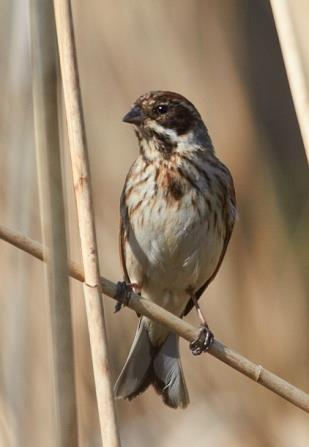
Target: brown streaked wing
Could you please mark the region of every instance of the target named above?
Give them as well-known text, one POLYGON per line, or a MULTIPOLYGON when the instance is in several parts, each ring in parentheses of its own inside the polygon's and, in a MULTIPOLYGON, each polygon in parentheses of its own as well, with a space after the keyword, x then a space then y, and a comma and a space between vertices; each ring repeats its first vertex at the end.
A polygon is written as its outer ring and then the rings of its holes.
MULTIPOLYGON (((196 299, 199 299, 207 288, 209 284, 213 281, 219 270, 223 260, 230 240, 234 225, 234 220, 227 228, 227 233, 224 242, 223 248, 216 268, 213 273, 203 286, 199 288, 195 294, 196 299)), ((190 312, 194 306, 192 299, 190 299, 182 315, 183 318, 185 316, 190 312)), ((236 209, 236 201, 235 190, 232 182, 230 190, 230 198, 236 209)))
POLYGON ((122 219, 121 219, 120 223, 119 236, 119 241, 120 259, 121 263, 124 277, 124 280, 128 283, 130 283, 130 279, 127 271, 125 259, 125 254, 124 250, 125 244, 125 231, 122 219))
MULTIPOLYGON (((120 223, 119 240, 120 259, 121 263, 125 282, 128 284, 132 284, 131 283, 126 266, 125 257, 125 237, 126 239, 125 231, 122 218, 121 219, 120 223)), ((139 317, 142 315, 137 312, 136 311, 136 315, 139 317)))

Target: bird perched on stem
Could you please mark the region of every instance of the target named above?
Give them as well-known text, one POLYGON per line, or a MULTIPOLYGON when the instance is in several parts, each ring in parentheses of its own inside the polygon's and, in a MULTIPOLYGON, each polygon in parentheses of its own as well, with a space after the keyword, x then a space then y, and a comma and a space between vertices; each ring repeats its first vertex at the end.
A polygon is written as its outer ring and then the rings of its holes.
MULTIPOLYGON (((213 340, 213 336, 199 307, 198 300, 218 272, 228 246, 236 215, 235 191, 231 174, 224 164, 217 158, 207 129, 199 113, 191 102, 179 94, 165 91, 153 91, 140 96, 122 120, 133 125, 139 143, 139 155, 127 175, 121 198, 120 250, 125 279, 125 283, 119 283, 118 294, 125 301, 131 289, 180 317, 184 316, 195 306, 202 323, 199 338, 190 345, 193 354, 197 355, 208 350, 213 340)), ((167 405, 174 408, 187 406, 189 399, 179 355, 179 338, 161 324, 142 316, 127 360, 115 385, 115 397, 132 399, 152 384, 167 405)))

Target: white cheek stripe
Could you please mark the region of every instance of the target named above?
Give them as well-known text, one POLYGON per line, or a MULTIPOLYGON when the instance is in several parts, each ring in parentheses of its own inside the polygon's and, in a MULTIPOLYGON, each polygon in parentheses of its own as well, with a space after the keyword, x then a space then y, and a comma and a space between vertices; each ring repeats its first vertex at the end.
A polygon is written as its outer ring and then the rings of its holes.
POLYGON ((179 136, 175 130, 171 129, 167 129, 159 124, 155 121, 151 121, 146 125, 150 128, 159 134, 164 135, 169 137, 172 143, 176 143, 177 144, 182 143, 193 144, 193 132, 191 131, 188 133, 181 136, 179 136))
POLYGON ((179 138, 175 130, 171 129, 167 129, 162 126, 155 121, 149 121, 151 122, 147 123, 147 126, 159 134, 168 136, 171 140, 172 142, 176 142, 180 139, 179 138))

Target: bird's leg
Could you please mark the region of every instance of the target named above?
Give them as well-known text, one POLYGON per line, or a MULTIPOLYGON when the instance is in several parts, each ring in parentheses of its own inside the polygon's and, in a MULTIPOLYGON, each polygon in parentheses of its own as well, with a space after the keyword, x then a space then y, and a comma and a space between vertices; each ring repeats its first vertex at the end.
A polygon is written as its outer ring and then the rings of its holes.
POLYGON ((124 281, 120 281, 118 282, 117 283, 117 287, 115 295, 115 297, 118 301, 115 306, 114 313, 120 311, 121 307, 124 306, 128 305, 128 304, 130 300, 132 291, 136 293, 138 293, 139 287, 137 283, 129 283, 124 281))
POLYGON ((197 339, 190 343, 190 349, 193 355, 199 355, 203 352, 207 352, 212 344, 214 340, 214 335, 210 330, 207 322, 201 310, 197 300, 194 294, 192 294, 191 298, 193 302, 200 320, 201 320, 201 323, 199 335, 197 339))

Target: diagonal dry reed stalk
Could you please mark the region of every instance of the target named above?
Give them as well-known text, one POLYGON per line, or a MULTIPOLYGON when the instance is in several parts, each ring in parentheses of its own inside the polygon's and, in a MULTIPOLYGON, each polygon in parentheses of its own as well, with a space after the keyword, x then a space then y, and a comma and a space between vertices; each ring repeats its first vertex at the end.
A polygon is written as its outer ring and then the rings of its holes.
MULTIPOLYGON (((209 351, 209 353, 226 364, 285 399, 309 414, 309 395, 261 366, 254 363, 238 353, 216 340, 215 340, 209 351)), ((188 341, 192 341, 197 338, 199 331, 188 323, 150 301, 132 293, 128 307, 139 313, 149 317, 167 326, 169 329, 188 341)), ((41 260, 46 260, 47 256, 47 251, 40 243, 34 241, 19 233, 0 225, 0 238, 41 260)), ((109 280, 101 277, 101 287, 104 294, 115 299, 117 285, 109 280)), ((70 276, 82 282, 84 281, 84 273, 82 268, 74 262, 69 262, 69 272, 70 276)))

